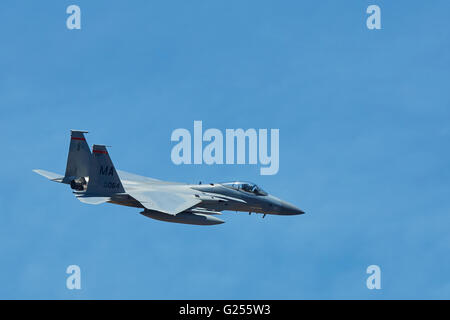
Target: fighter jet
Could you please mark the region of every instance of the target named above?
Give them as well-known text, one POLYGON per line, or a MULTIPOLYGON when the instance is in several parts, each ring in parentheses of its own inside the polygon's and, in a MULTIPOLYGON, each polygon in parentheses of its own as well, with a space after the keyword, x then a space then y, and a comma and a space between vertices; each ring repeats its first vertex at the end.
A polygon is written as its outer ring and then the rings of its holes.
POLYGON ((230 211, 254 213, 280 215, 297 215, 305 213, 293 205, 270 195, 254 183, 239 181, 222 183, 198 184, 190 184, 174 182, 168 182, 142 176, 115 169, 105 145, 98 145, 94 144, 91 152, 85 137, 87 131, 71 130, 71 137, 66 169, 64 176, 44 170, 32 170, 52 181, 69 185, 77 199, 84 203, 92 204, 110 203, 144 209, 140 213, 147 217, 168 222, 196 225, 216 225, 226 222, 216 217, 223 211, 230 211))

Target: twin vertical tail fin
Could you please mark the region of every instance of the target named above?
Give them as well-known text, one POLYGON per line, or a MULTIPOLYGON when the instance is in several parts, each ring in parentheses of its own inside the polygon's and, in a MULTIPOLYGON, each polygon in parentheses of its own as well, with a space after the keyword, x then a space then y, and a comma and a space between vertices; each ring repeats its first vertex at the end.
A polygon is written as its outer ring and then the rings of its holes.
POLYGON ((71 130, 71 137, 65 175, 65 176, 44 170, 36 169, 33 171, 49 179, 49 180, 61 183, 70 184, 73 190, 82 191, 86 189, 86 179, 89 174, 89 169, 91 161, 91 153, 84 135, 88 131, 71 130))
POLYGON ((115 168, 109 156, 106 146, 102 145, 94 145, 89 173, 89 181, 86 192, 86 195, 109 196, 119 193, 124 193, 125 191, 115 168))
POLYGON ((66 169, 64 176, 44 170, 33 170, 37 173, 53 181, 61 183, 69 184, 80 201, 93 204, 102 203, 108 201, 113 194, 124 193, 125 191, 115 168, 108 154, 106 147, 102 145, 94 145, 92 154, 84 135, 88 131, 71 130, 71 137, 69 150, 66 169))
POLYGON ((62 182, 69 184, 73 190, 81 191, 85 191, 87 187, 87 182, 86 180, 89 175, 89 169, 92 156, 88 145, 84 135, 88 131, 71 130, 71 137, 68 156, 65 175, 62 182))
POLYGON ((71 130, 71 138, 66 168, 65 177, 66 179, 75 178, 85 177, 89 176, 89 168, 91 160, 91 153, 88 145, 84 135, 87 131, 71 130))

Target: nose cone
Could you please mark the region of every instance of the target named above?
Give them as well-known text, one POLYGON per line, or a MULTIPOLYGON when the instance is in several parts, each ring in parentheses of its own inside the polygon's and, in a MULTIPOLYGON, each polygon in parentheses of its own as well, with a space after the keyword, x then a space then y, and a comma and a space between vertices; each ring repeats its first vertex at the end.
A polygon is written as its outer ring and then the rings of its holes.
POLYGON ((297 207, 287 202, 283 201, 281 203, 281 207, 280 214, 289 215, 297 215, 304 214, 305 212, 297 207))

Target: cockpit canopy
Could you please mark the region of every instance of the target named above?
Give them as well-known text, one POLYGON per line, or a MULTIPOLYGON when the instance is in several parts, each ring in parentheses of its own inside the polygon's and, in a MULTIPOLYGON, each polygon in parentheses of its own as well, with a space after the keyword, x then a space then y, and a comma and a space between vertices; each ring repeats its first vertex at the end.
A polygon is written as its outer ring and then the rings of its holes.
POLYGON ((251 193, 261 196, 266 196, 269 194, 255 184, 250 182, 228 182, 226 183, 222 183, 223 186, 251 193))

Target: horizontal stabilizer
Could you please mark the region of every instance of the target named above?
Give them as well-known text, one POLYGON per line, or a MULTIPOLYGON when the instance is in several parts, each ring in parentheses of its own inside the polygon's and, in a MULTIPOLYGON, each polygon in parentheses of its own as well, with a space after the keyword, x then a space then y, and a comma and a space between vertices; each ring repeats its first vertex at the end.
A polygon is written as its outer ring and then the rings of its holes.
POLYGON ((37 169, 35 169, 31 171, 33 171, 38 174, 50 180, 56 182, 61 183, 63 182, 64 176, 63 176, 59 174, 43 170, 37 169))

